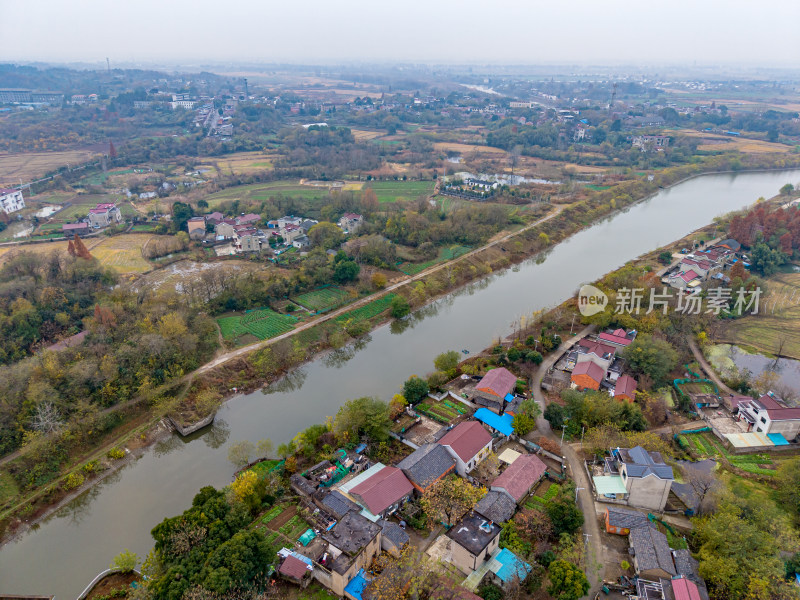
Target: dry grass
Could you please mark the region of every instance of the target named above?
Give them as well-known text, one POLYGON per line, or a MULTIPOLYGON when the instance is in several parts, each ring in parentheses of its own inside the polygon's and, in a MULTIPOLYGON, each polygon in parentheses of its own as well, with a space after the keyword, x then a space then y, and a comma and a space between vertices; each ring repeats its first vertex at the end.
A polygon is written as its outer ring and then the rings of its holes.
POLYGON ((90 247, 90 253, 103 264, 112 268, 121 273, 143 273, 152 269, 152 265, 142 256, 142 247, 151 239, 158 236, 144 233, 133 233, 105 238, 96 245, 90 247))
POLYGON ((75 165, 88 161, 95 153, 85 150, 75 150, 72 151, 5 154, 0 154, 0 186, 18 185, 20 181, 27 182, 42 176, 46 173, 66 165, 75 165))
POLYGON ((369 141, 370 140, 385 135, 385 132, 372 131, 355 129, 351 129, 351 132, 357 142, 369 141))
POLYGON ((236 174, 243 174, 270 169, 272 168, 277 155, 273 153, 253 152, 241 152, 217 158, 211 163, 198 165, 198 168, 207 168, 212 169, 204 175, 207 177, 217 177, 217 172, 213 165, 216 164, 224 174, 230 174, 231 171, 236 174))
POLYGON ((781 273, 770 278, 767 283, 768 293, 760 300, 759 314, 727 322, 719 337, 726 342, 746 345, 768 353, 775 353, 783 342, 782 354, 800 359, 800 273, 781 273))
POLYGON ((452 152, 457 152, 463 154, 471 154, 469 153, 484 154, 498 156, 504 156, 508 153, 503 149, 487 146, 448 142, 438 142, 434 144, 434 148, 439 151, 452 152))
POLYGON ((705 151, 736 151, 755 154, 766 153, 785 153, 790 151, 791 147, 781 144, 764 141, 697 131, 685 129, 678 132, 688 137, 699 138, 701 142, 697 149, 705 151))

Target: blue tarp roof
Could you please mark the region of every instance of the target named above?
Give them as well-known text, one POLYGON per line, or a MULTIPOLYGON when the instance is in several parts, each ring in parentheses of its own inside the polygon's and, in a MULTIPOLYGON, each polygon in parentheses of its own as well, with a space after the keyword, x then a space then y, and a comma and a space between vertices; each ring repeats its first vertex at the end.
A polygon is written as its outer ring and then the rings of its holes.
POLYGON ((774 445, 778 446, 789 445, 789 443, 782 434, 778 433, 766 434, 770 441, 772 441, 774 445))
POLYGON ((512 394, 510 393, 506 395, 504 399, 507 402, 512 402, 515 398, 516 397, 512 394))
POLYGON ((531 565, 521 560, 512 552, 505 548, 494 558, 502 565, 496 572, 496 575, 505 583, 513 580, 516 575, 520 581, 525 579, 527 575, 532 569, 531 565))
POLYGON ((480 421, 486 424, 505 435, 510 436, 513 432, 513 427, 512 423, 513 419, 512 415, 506 414, 501 416, 494 413, 486 408, 480 408, 475 413, 475 418, 480 421))
POLYGON ((364 570, 362 568, 348 584, 344 589, 345 592, 358 600, 362 600, 362 594, 369 581, 364 574, 364 570))

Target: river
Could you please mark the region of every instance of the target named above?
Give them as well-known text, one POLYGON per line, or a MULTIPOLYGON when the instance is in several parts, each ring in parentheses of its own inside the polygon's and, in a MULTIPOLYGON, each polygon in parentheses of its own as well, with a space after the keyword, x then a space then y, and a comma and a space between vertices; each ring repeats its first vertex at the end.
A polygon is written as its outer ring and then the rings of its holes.
POLYGON ((512 321, 522 315, 557 304, 574 294, 582 283, 596 280, 607 272, 648 251, 671 242, 710 222, 715 216, 753 203, 760 196, 773 196, 784 183, 800 181, 800 169, 795 171, 702 176, 668 189, 567 239, 538 260, 532 259, 466 287, 413 314, 408 322, 380 327, 354 346, 320 357, 294 372, 267 393, 261 391, 232 398, 220 411, 215 426, 184 441, 175 436, 147 450, 145 454, 63 508, 15 542, 0 547, 0 593, 31 594, 56 594, 59 600, 74 599, 95 574, 107 567, 114 556, 127 547, 143 557, 151 547, 150 529, 160 521, 189 507, 193 495, 204 485, 223 486, 230 481, 233 469, 227 460, 228 445, 239 440, 271 438, 276 444, 290 440, 296 432, 333 414, 346 399, 373 394, 388 400, 410 374, 433 371, 433 357, 448 349, 479 351, 495 338, 509 334, 512 321))

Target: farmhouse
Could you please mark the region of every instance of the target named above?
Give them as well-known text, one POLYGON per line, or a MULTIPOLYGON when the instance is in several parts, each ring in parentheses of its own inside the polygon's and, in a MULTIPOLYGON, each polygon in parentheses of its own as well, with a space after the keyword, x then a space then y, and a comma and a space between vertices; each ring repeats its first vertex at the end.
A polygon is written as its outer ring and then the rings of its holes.
POLYGON ((634 402, 635 398, 635 394, 637 387, 637 381, 628 375, 623 375, 617 379, 614 390, 614 398, 621 400, 626 400, 629 402, 634 402))
POLYGON ((439 440, 439 444, 444 447, 455 460, 456 464, 456 472, 463 477, 490 454, 492 446, 492 437, 478 421, 465 421, 460 423, 439 440))
POLYGON ((598 340, 603 343, 621 348, 626 347, 635 340, 637 333, 636 329, 628 332, 620 328, 619 329, 606 331, 598 335, 598 340))
POLYGON ((615 359, 616 347, 602 342, 583 339, 578 343, 576 361, 576 365, 588 361, 593 362, 602 368, 604 374, 609 368, 615 359))
POLYGON ((666 536, 655 528, 647 527, 639 527, 631 530, 629 534, 629 544, 632 551, 634 568, 638 576, 649 578, 670 578, 677 575, 674 565, 670 548, 666 536))
POLYGON ((113 203, 98 203, 95 208, 89 210, 89 222, 92 228, 102 228, 122 221, 121 213, 118 207, 113 203))
POLYGON ((363 222, 363 216, 355 213, 345 213, 339 220, 337 223, 340 228, 346 233, 353 233, 359 229, 363 222))
POLYGON ((587 389, 598 390, 604 378, 605 370, 597 364, 590 360, 586 360, 577 364, 573 370, 571 376, 572 385, 579 390, 583 391, 587 389))
POLYGON ((542 477, 546 470, 546 466, 537 456, 531 454, 520 456, 510 465, 506 468, 504 472, 491 483, 491 490, 506 494, 518 504, 524 499, 533 487, 542 477))
POLYGON ((738 404, 738 419, 748 422, 748 430, 766 434, 769 438, 780 435, 787 442, 797 437, 800 432, 800 408, 790 408, 786 406, 782 399, 770 391, 756 400, 742 401, 738 404))
POLYGON ((420 494, 424 493, 435 482, 455 471, 455 461, 446 449, 438 444, 425 444, 397 464, 398 468, 402 470, 414 488, 420 494))
POLYGON ((605 528, 608 533, 623 535, 627 535, 634 529, 642 527, 650 527, 652 525, 644 514, 639 512, 617 507, 606 507, 604 516, 605 528))
POLYGON ((201 216, 196 217, 191 217, 187 222, 187 227, 190 239, 202 239, 205 235, 206 232, 205 227, 205 218, 201 216))
POLYGON ((310 246, 310 240, 307 235, 303 235, 298 237, 292 242, 292 246, 296 248, 301 250, 306 249, 310 246))
POLYGON ((446 535, 452 542, 452 564, 467 575, 478 569, 485 560, 498 548, 501 529, 498 525, 485 519, 479 514, 472 512, 455 525, 449 529, 446 535))
POLYGON ((640 446, 629 449, 617 448, 611 451, 611 458, 605 463, 617 471, 628 494, 628 505, 655 510, 663 510, 674 478, 672 468, 665 464, 659 452, 649 452, 640 446))
POLYGON ((363 571, 381 551, 382 531, 380 526, 354 511, 346 513, 329 531, 321 535, 323 541, 328 544, 327 551, 319 568, 314 568, 313 576, 323 585, 339 596, 345 595, 345 590, 363 571))
POLYGON ((236 224, 239 225, 253 225, 259 222, 261 218, 258 214, 250 213, 248 214, 244 214, 235 218, 236 224))
POLYGON ((89 232, 89 224, 86 222, 81 222, 79 223, 70 223, 62 225, 62 230, 66 235, 70 236, 74 234, 81 236, 89 232))
POLYGON ((0 208, 4 213, 9 214, 16 212, 24 208, 25 204, 22 192, 18 190, 10 189, 0 189, 0 208))
POLYGON ((517 503, 511 496, 504 492, 496 491, 490 491, 473 507, 476 512, 490 521, 501 523, 505 522, 513 516, 517 509, 517 503))
POLYGON ((638 148, 643 152, 652 151, 652 150, 661 151, 669 146, 670 139, 668 136, 648 135, 642 135, 632 137, 632 146, 638 148))
POLYGON ((373 515, 379 516, 384 518, 393 513, 404 503, 410 499, 414 488, 401 470, 396 467, 377 465, 364 473, 373 473, 349 489, 349 494, 353 497, 373 515))
POLYGON ((503 412, 505 401, 513 399, 512 393, 516 384, 516 376, 506 369, 501 367, 489 371, 478 383, 473 394, 472 402, 480 406, 485 407, 499 415, 503 412))

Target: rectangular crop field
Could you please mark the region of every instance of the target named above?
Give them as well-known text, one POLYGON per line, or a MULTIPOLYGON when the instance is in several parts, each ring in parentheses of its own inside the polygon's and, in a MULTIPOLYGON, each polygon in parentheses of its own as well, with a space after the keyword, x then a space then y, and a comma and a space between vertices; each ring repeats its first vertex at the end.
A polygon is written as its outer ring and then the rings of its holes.
POLYGON ((319 312, 329 310, 347 303, 350 299, 350 294, 346 291, 334 286, 314 290, 291 298, 296 303, 312 312, 319 312))
POLYGON ((69 165, 76 166, 90 160, 94 153, 87 150, 76 150, 72 151, 0 154, 0 188, 9 185, 18 185, 20 181, 26 182, 42 176, 61 167, 69 165))
POLYGON ((402 272, 408 275, 415 275, 438 263, 448 261, 463 255, 470 251, 470 247, 457 245, 441 249, 437 258, 421 263, 402 262, 397 268, 402 272))
POLYGON ((118 235, 103 239, 97 244, 93 246, 91 241, 86 244, 90 249, 91 254, 103 264, 111 267, 121 273, 143 273, 152 269, 152 265, 142 256, 142 247, 156 236, 145 233, 134 233, 130 234, 118 235))
POLYGON ((214 209, 226 202, 238 199, 243 200, 264 200, 278 195, 316 199, 327 198, 330 193, 329 188, 324 186, 317 186, 301 185, 298 180, 282 180, 269 182, 232 187, 208 196, 206 200, 209 204, 209 208, 214 209))
POLYGON ((366 321, 382 313, 390 307, 395 294, 390 293, 361 307, 347 312, 336 318, 337 322, 346 322, 352 320, 356 322, 366 321))
POLYGON ((247 312, 243 315, 227 316, 217 318, 223 337, 227 339, 234 340, 242 335, 249 334, 261 339, 268 339, 292 330, 297 320, 295 317, 280 314, 269 309, 260 309, 247 312))
POLYGON ((364 187, 373 190, 381 203, 401 201, 413 201, 422 196, 428 196, 433 192, 434 186, 434 181, 372 181, 364 187))

